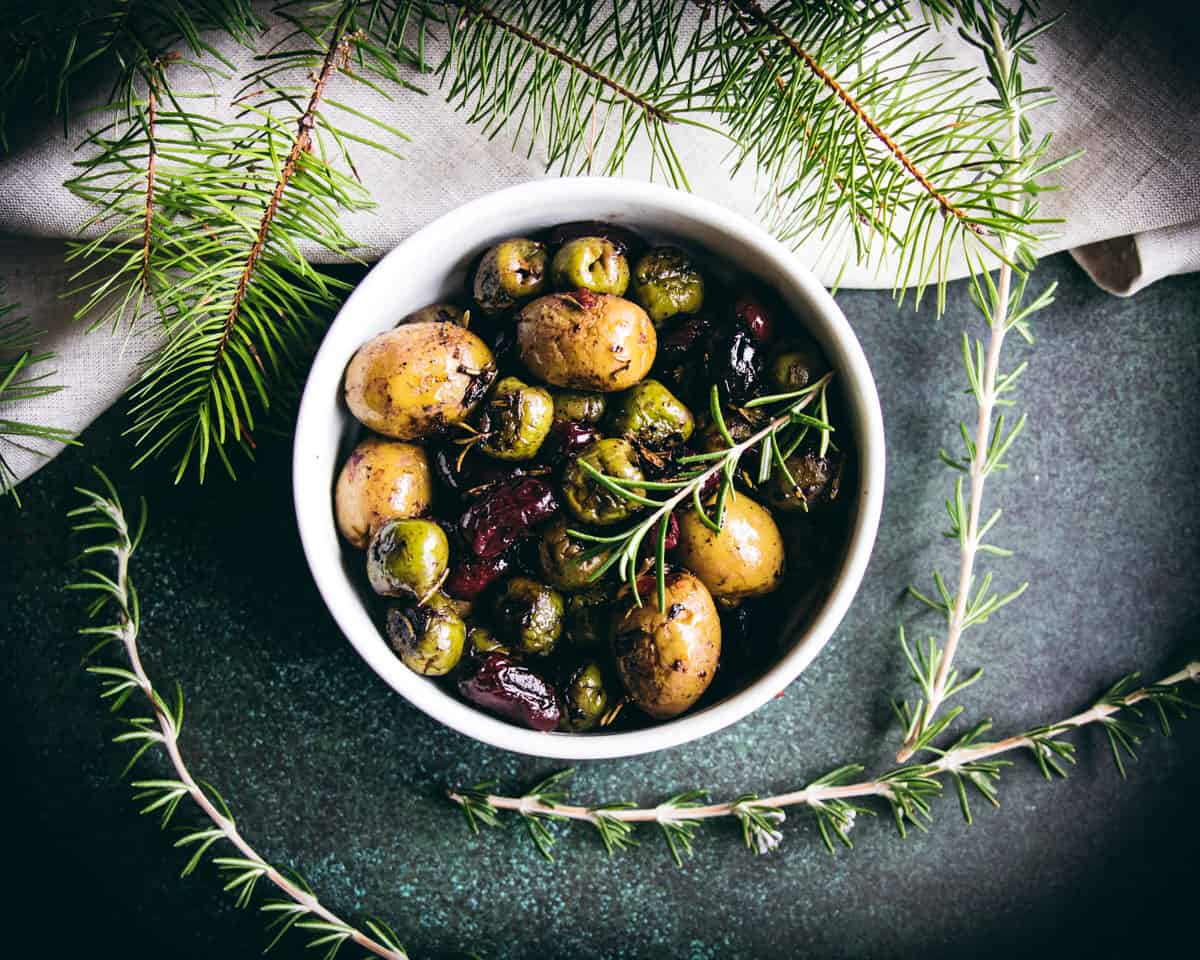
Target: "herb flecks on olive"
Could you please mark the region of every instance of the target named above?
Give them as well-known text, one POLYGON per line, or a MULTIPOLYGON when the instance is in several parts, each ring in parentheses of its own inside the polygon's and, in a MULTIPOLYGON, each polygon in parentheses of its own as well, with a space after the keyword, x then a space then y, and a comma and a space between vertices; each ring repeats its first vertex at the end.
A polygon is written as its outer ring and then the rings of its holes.
POLYGON ((796 452, 786 460, 787 473, 781 470, 773 474, 766 488, 767 499, 771 506, 782 511, 809 510, 826 505, 836 499, 839 493, 842 464, 840 455, 834 451, 822 458, 817 450, 809 449, 796 452))
POLYGON ((526 577, 514 577, 502 584, 495 600, 494 612, 497 630, 502 640, 511 644, 517 650, 525 654, 547 655, 554 649, 563 629, 564 607, 562 595, 547 585, 526 577))
POLYGON ((680 533, 675 555, 679 562, 698 577, 717 601, 732 604, 748 597, 760 596, 775 590, 782 582, 785 563, 785 545, 780 531, 769 511, 743 493, 727 501, 721 532, 715 532, 705 524, 694 510, 685 511, 679 519, 680 533))
POLYGON ((613 599, 613 590, 604 586, 597 586, 586 591, 569 595, 565 602, 565 639, 573 648, 584 649, 595 648, 608 642, 611 622, 613 599))
POLYGON ((553 403, 550 393, 543 388, 529 386, 517 378, 509 376, 498 381, 484 406, 481 418, 482 438, 480 445, 483 452, 495 458, 508 461, 519 461, 531 459, 536 455, 547 435, 553 421, 553 403))
POLYGON ((565 470, 563 478, 563 494, 567 507, 578 520, 585 524, 606 525, 622 521, 633 515, 638 506, 607 487, 580 464, 585 463, 600 474, 623 481, 635 482, 644 480, 635 449, 626 439, 606 438, 585 449, 565 470))
POLYGON ((413 444, 370 437, 358 444, 342 468, 335 489, 335 511, 339 531, 355 548, 365 548, 371 535, 387 520, 418 517, 428 512, 432 503, 432 481, 430 468, 424 449, 413 444))
POLYGON ((436 587, 447 569, 449 550, 447 537, 438 524, 428 520, 408 519, 388 521, 378 529, 368 545, 366 569, 369 581, 374 591, 381 596, 408 596, 420 598, 436 587))
POLYGON ((607 406, 606 396, 602 393, 581 391, 558 391, 553 395, 554 417, 555 422, 566 422, 571 421, 588 424, 598 424, 604 416, 607 406))
POLYGON ((592 659, 581 664, 571 673, 562 689, 563 710, 559 728, 571 732, 582 732, 593 728, 598 724, 608 708, 609 698, 600 664, 592 659))
POLYGON ((551 283, 554 288, 561 291, 569 291, 582 289, 619 296, 624 295, 628 286, 630 273, 626 256, 614 243, 602 237, 591 236, 577 238, 566 242, 554 256, 551 266, 551 283))
POLYGON ((426 322, 448 322, 463 326, 468 326, 469 317, 467 311, 455 304, 440 302, 428 305, 410 313, 400 320, 397 325, 426 322))
POLYGON ((518 317, 517 340, 522 360, 531 373, 552 385, 577 390, 612 392, 625 389, 643 379, 653 365, 657 349, 657 338, 653 324, 640 306, 620 297, 581 291, 544 295, 523 307, 518 317))
POLYGON ((450 600, 435 592, 422 604, 406 608, 392 607, 387 611, 386 626, 389 643, 405 664, 415 672, 428 676, 440 676, 449 673, 458 663, 463 653, 466 631, 465 623, 450 600))
POLYGON ((692 436, 695 423, 691 411, 658 380, 647 379, 616 396, 611 407, 607 421, 609 432, 652 447, 659 447, 685 442, 692 436))
POLYGON ((571 592, 583 590, 593 585, 596 575, 607 559, 607 554, 598 554, 592 549, 593 545, 573 537, 568 533, 569 525, 565 518, 552 523, 542 535, 539 547, 539 554, 542 573, 549 584, 562 591, 571 592))
POLYGON ((547 255, 544 245, 525 238, 514 238, 502 242, 489 249, 480 262, 474 278, 473 293, 475 301, 486 313, 497 313, 513 308, 518 302, 540 294, 545 286, 547 267, 547 255))
POLYGON ((632 296, 646 311, 656 326, 677 314, 698 312, 704 304, 705 286, 703 276, 685 253, 677 247, 663 246, 648 251, 637 263, 633 270, 632 296))

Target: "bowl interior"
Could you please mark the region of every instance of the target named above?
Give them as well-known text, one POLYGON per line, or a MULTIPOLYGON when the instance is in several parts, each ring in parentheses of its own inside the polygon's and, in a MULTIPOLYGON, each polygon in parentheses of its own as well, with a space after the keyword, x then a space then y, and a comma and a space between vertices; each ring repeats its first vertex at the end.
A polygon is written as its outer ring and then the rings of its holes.
POLYGON ((295 438, 294 487, 298 523, 306 555, 319 589, 343 632, 376 673, 416 706, 457 730, 500 747, 539 756, 580 759, 633 755, 683 743, 734 722, 783 689, 811 661, 840 621, 865 569, 879 517, 883 480, 883 432, 876 391, 862 350, 836 303, 788 251, 752 224, 711 203, 661 187, 610 179, 569 178, 532 182, 475 200, 418 232, 382 259, 353 292, 333 323, 314 362, 301 405, 295 438), (347 363, 361 344, 424 304, 461 295, 470 268, 487 247, 500 240, 580 218, 625 224, 654 240, 672 240, 695 248, 774 291, 824 350, 837 373, 840 402, 849 418, 857 467, 850 487, 841 493, 851 501, 841 562, 825 595, 797 601, 780 614, 780 658, 743 689, 674 720, 635 731, 564 734, 528 731, 482 713, 407 669, 391 652, 360 589, 360 555, 342 548, 335 526, 332 491, 338 470, 361 432, 342 400, 341 380, 347 363))

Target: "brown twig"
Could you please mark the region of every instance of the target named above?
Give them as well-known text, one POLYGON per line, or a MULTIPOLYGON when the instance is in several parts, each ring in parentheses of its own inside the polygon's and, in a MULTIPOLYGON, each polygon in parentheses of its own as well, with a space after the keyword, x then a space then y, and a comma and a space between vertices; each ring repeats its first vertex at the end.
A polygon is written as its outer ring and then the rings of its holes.
POLYGON ((157 58, 152 66, 147 99, 147 127, 148 149, 146 176, 146 190, 142 253, 141 282, 143 295, 149 292, 149 271, 152 240, 152 229, 157 151, 156 138, 158 71, 160 65, 157 58))

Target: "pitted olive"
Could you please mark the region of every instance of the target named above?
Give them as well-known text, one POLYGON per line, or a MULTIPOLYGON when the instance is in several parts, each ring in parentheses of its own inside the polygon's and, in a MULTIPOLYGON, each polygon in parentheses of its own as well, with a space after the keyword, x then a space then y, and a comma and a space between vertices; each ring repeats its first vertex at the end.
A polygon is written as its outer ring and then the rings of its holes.
POLYGON ((703 276, 683 251, 675 247, 665 246, 651 249, 637 263, 633 271, 632 296, 646 311, 656 326, 679 313, 695 313, 703 307, 705 287, 703 276))
POLYGON ((607 642, 610 634, 611 612, 614 601, 614 590, 605 586, 596 586, 588 590, 570 595, 565 600, 565 640, 574 647, 581 649, 595 648, 607 642))
POLYGON ((406 608, 394 607, 389 609, 386 622, 389 644, 405 664, 415 672, 428 676, 443 676, 454 668, 462 656, 466 634, 465 624, 450 601, 439 593, 434 593, 422 604, 406 608))
POLYGON ((552 651, 562 632, 564 607, 561 594, 547 585, 526 577, 514 577, 503 584, 495 600, 496 626, 501 638, 521 653, 545 655, 552 651))
POLYGON ((659 447, 687 441, 694 431, 694 419, 691 411, 657 380, 647 379, 616 396, 608 416, 607 425, 608 432, 629 438, 652 447, 659 447))
POLYGON ((515 238, 501 242, 487 251, 476 271, 473 288, 474 299, 486 313, 497 313, 513 308, 518 302, 540 294, 544 289, 547 264, 547 255, 543 244, 524 238, 515 238))
POLYGON ((438 524, 427 520, 407 519, 389 521, 380 526, 370 541, 367 552, 367 575, 373 590, 383 596, 402 596, 422 597, 437 586, 447 567, 449 547, 446 535, 438 524))
POLYGON ((553 402, 548 390, 530 386, 511 376, 499 380, 483 409, 483 439, 480 446, 484 453, 495 458, 510 461, 528 460, 536 455, 547 435, 553 421, 553 402))
POLYGON ((452 303, 437 302, 428 305, 410 313, 400 320, 397 325, 425 322, 447 322, 456 324, 460 326, 468 326, 468 314, 460 307, 452 303))
POLYGON ((554 422, 561 423, 570 421, 587 424, 597 424, 603 417, 607 406, 605 394, 601 393, 580 391, 559 391, 553 395, 554 413, 554 422))
POLYGON ((831 450, 826 457, 821 457, 818 450, 809 449, 796 452, 786 460, 787 472, 776 470, 766 488, 766 497, 771 506, 783 511, 808 510, 825 505, 836 499, 840 487, 842 460, 837 452, 831 450))
POLYGON ((593 576, 606 561, 606 554, 588 556, 595 545, 568 535, 570 523, 563 518, 550 525, 542 536, 539 547, 539 556, 543 575, 551 585, 565 592, 584 590, 593 584, 593 576))
POLYGON ((569 676, 565 685, 560 687, 564 708, 558 729, 573 732, 581 732, 594 728, 600 721, 608 707, 609 699, 600 665, 596 661, 590 660, 579 665, 569 676))
POLYGON ((335 512, 340 532, 354 547, 365 548, 372 534, 386 520, 417 517, 429 512, 432 500, 432 481, 430 468, 424 449, 413 444, 370 437, 358 444, 342 468, 335 489, 335 512))
POLYGON ((555 289, 566 291, 581 289, 622 296, 628 287, 630 273, 627 258, 611 241, 601 237, 580 237, 567 242, 556 252, 551 265, 551 281, 555 289))
MULTIPOLYGON (((576 518, 586 524, 605 525, 618 522, 631 516, 638 506, 603 485, 580 464, 585 463, 599 473, 625 481, 642 481, 644 476, 638 464, 636 451, 627 439, 605 438, 587 448, 568 464, 563 477, 563 493, 567 506, 576 518)), ((638 488, 629 488, 636 493, 642 493, 638 488)))

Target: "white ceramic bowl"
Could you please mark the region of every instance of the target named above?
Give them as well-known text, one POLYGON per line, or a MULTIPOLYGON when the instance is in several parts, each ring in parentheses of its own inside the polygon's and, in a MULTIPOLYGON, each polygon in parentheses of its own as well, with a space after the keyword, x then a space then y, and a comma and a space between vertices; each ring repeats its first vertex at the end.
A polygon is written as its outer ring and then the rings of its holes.
MULTIPOLYGON (((376 673, 418 708, 454 729, 492 745, 535 756, 569 759, 609 758, 645 753, 685 743, 736 722, 784 689, 816 656, 839 624, 861 582, 876 535, 884 484, 884 435, 878 397, 868 363, 850 325, 829 294, 789 250, 753 224, 714 203, 659 186, 610 178, 561 178, 529 182, 479 198, 447 214, 398 245, 374 267, 353 292, 333 322, 314 361, 302 399, 294 442, 294 497, 300 536, 317 587, 346 637, 376 673), (467 266, 494 242, 572 220, 606 220, 705 249, 777 292, 822 346, 837 373, 843 400, 850 413, 859 469, 857 489, 842 493, 857 498, 843 563, 823 604, 805 623, 778 662, 747 687, 715 704, 664 723, 631 732, 576 734, 544 733, 524 729, 483 713, 406 668, 390 650, 360 591, 360 559, 339 543, 331 495, 338 470, 359 431, 342 398, 342 375, 358 346, 411 311, 464 289, 467 266)), ((780 631, 795 632, 796 624, 781 624, 780 631)))

